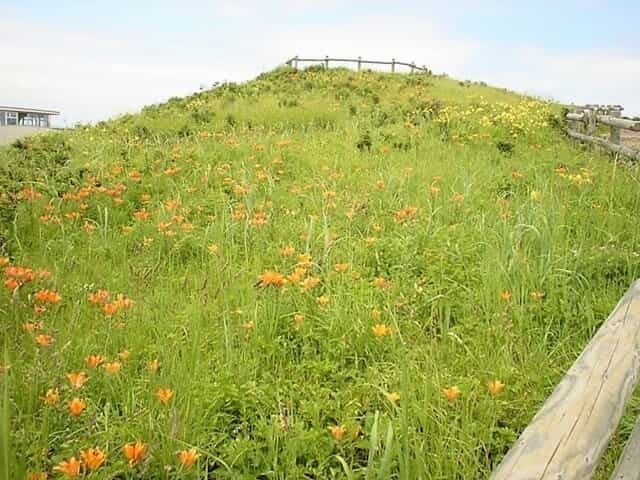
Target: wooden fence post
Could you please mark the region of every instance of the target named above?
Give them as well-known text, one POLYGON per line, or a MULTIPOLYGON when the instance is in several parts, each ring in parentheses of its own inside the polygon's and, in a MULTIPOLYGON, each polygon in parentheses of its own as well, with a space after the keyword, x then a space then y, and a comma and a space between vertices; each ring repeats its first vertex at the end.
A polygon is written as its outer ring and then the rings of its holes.
POLYGON ((325 68, 328 69, 329 67, 329 57, 327 56, 325 56, 325 68))
POLYGON ((396 61, 394 57, 392 60, 391 67, 391 72, 394 73, 395 73, 395 65, 396 61))
POLYGON ((357 67, 358 71, 361 71, 361 66, 362 60, 360 56, 358 58, 357 67))
POLYGON ((585 133, 591 136, 595 135, 596 131, 597 115, 597 110, 585 110, 584 113, 585 117, 584 118, 585 133))
POLYGON ((414 73, 415 66, 415 62, 413 61, 412 60, 411 67, 411 73, 414 73))
POLYGON ((293 65, 294 69, 298 70, 298 58, 299 58, 297 54, 294 58, 293 65))
MULTIPOLYGON (((609 141, 614 144, 619 145, 620 143, 620 128, 618 127, 610 126, 610 136, 609 141)), ((608 114, 612 117, 617 117, 617 118, 621 117, 621 110, 614 107, 608 114)))

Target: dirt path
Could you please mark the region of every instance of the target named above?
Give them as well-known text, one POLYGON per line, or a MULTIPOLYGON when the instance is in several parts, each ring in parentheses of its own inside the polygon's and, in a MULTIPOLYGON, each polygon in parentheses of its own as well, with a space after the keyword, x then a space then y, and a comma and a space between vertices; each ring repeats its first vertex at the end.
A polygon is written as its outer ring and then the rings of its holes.
POLYGON ((621 130, 621 142, 625 145, 640 150, 640 132, 636 132, 627 130, 621 130))

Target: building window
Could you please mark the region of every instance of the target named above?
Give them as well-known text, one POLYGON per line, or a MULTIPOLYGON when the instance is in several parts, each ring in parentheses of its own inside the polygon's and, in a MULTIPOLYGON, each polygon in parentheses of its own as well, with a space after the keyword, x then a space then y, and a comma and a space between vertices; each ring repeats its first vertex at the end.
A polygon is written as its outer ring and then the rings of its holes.
POLYGON ((9 125, 17 125, 17 113, 13 112, 7 112, 6 117, 6 124, 9 125))

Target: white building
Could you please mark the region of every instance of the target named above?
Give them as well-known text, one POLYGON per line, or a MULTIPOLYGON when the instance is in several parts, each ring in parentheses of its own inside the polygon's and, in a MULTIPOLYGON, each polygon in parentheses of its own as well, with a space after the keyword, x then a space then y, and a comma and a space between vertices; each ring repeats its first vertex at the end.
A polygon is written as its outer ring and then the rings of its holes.
POLYGON ((59 115, 59 111, 30 108, 4 106, 0 105, 0 127, 11 126, 37 127, 40 128, 50 128, 51 124, 50 117, 54 115, 59 115))

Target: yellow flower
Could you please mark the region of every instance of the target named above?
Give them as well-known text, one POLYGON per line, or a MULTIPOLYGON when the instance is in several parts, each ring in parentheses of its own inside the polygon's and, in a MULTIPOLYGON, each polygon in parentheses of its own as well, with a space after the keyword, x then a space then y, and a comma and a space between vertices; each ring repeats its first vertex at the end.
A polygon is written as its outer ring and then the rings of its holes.
POLYGON ((512 297, 512 295, 510 291, 506 290, 504 291, 502 291, 500 295, 501 299, 506 302, 509 302, 512 297))
POLYGON ((85 360, 86 363, 89 368, 96 368, 102 364, 104 363, 105 359, 102 355, 88 355, 85 360))
POLYGON ((545 297, 545 293, 543 292, 537 291, 533 291, 535 292, 531 292, 530 297, 535 301, 540 301, 545 297))
POLYGON ((152 373, 156 373, 158 370, 160 366, 160 363, 158 359, 151 359, 147 364, 148 370, 152 373))
POLYGON ((391 403, 397 404, 400 400, 400 398, 401 398, 399 393, 394 391, 395 392, 390 392, 387 396, 387 397, 391 403))
POLYGON ((347 430, 345 426, 343 425, 337 425, 329 427, 328 428, 328 429, 334 439, 334 440, 339 441, 342 439, 347 430))
POLYGON ((492 396, 496 396, 498 395, 504 390, 505 384, 501 382, 502 381, 496 379, 490 382, 488 382, 487 387, 492 396))
POLYGON ((58 402, 59 398, 59 392, 57 388, 51 388, 53 389, 48 389, 44 396, 45 397, 42 397, 43 402, 48 405, 54 405, 58 402))
POLYGON ((384 324, 376 324, 373 328, 372 326, 373 333, 376 338, 381 338, 392 334, 392 328, 384 324))
POLYGON ((456 385, 449 387, 442 390, 443 394, 448 401, 452 402, 456 400, 461 395, 461 391, 456 385))
POLYGON ((325 306, 329 304, 330 300, 329 296, 323 295, 316 298, 316 303, 321 306, 325 306))
POLYGON ((314 288, 319 284, 320 280, 319 278, 315 277, 309 277, 302 281, 301 286, 301 291, 305 292, 314 288))

